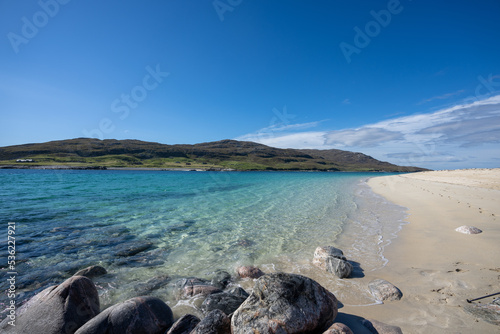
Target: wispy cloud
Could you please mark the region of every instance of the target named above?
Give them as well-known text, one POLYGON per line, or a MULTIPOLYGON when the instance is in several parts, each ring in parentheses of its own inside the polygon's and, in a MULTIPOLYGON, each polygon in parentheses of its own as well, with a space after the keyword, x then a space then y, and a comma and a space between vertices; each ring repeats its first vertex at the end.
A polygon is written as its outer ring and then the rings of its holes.
POLYGON ((351 104, 350 99, 347 98, 343 100, 342 103, 342 104, 347 105, 351 104))
POLYGON ((462 89, 455 92, 443 94, 441 95, 432 97, 421 101, 416 104, 419 105, 427 103, 436 100, 441 100, 448 99, 455 96, 459 95, 465 92, 466 91, 462 89))
POLYGON ((247 140, 259 142, 270 146, 286 148, 309 148, 324 149, 337 148, 366 153, 380 159, 400 164, 418 164, 431 168, 438 168, 440 163, 449 166, 455 164, 465 166, 465 162, 473 164, 475 158, 491 161, 488 156, 500 156, 500 94, 485 99, 458 105, 429 113, 398 117, 355 128, 327 131, 298 131, 306 127, 310 129, 315 128, 317 122, 290 125, 279 127, 287 133, 275 132, 270 133, 271 128, 265 128, 270 135, 258 137, 259 132, 239 137, 247 140))

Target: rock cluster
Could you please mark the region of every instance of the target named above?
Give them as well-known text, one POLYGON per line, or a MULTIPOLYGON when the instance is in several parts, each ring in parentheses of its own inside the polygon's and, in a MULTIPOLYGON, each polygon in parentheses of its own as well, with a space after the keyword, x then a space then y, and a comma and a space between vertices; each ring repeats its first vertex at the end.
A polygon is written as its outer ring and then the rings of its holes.
POLYGON ((332 246, 323 246, 321 247, 317 247, 314 253, 313 264, 317 266, 322 269, 334 274, 340 278, 346 278, 350 276, 352 272, 353 268, 352 264, 348 262, 346 258, 341 250, 332 246))
MULTIPOLYGON (((243 267, 237 270, 238 276, 253 277, 257 276, 251 295, 240 287, 230 287, 232 276, 224 271, 215 271, 211 280, 192 277, 177 280, 174 291, 178 299, 205 298, 200 308, 204 315, 202 319, 190 314, 186 314, 174 322, 172 309, 159 298, 150 296, 135 297, 100 311, 98 292, 94 284, 88 277, 76 275, 68 279, 60 285, 47 288, 32 298, 18 310, 15 328, 8 324, 8 317, 0 323, 0 333, 84 334, 111 334, 118 333, 141 334, 189 334, 300 333, 352 334, 350 327, 335 321, 338 311, 336 297, 314 280, 301 275, 284 273, 264 274, 258 267, 243 267)), ((172 279, 167 275, 160 275, 140 284, 136 292, 150 292, 168 283, 172 279)), ((335 256, 342 260, 342 252, 334 248, 323 247, 318 253, 324 257, 319 265, 329 268, 329 258, 335 256)), ((366 321, 365 326, 372 331, 391 330, 386 333, 399 333, 401 329, 372 321, 366 321)), ((76 273, 92 277, 106 274, 106 269, 93 265, 76 273)), ((376 285, 383 292, 389 289, 385 280, 376 285)))

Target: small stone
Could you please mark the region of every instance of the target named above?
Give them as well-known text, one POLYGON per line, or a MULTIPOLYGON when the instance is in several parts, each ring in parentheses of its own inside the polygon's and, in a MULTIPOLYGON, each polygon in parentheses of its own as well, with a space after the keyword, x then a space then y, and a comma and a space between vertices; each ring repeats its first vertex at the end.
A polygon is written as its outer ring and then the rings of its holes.
POLYGON ((337 258, 346 261, 346 258, 341 250, 332 246, 319 246, 321 247, 317 247, 314 253, 313 264, 317 266, 322 269, 326 270, 326 259, 330 257, 337 258))
POLYGON ((322 333, 324 334, 353 334, 353 333, 350 328, 346 325, 342 323, 335 323, 327 329, 328 330, 322 333))
POLYGON ((214 272, 214 276, 212 277, 211 284, 216 287, 220 289, 225 289, 230 282, 231 279, 231 275, 227 272, 222 270, 218 270, 214 272))
POLYGON ((200 319, 199 318, 195 316, 190 314, 186 314, 177 320, 168 331, 166 334, 188 334, 197 326, 200 321, 200 319))
POLYGON ((376 299, 380 301, 393 300, 400 300, 402 296, 401 291, 395 286, 389 282, 385 280, 381 279, 375 279, 368 284, 368 287, 371 293, 376 299))
POLYGON ((256 279, 264 275, 265 275, 260 269, 254 266, 242 266, 238 268, 237 269, 237 274, 238 274, 240 278, 249 278, 256 279))
POLYGON ((476 234, 483 233, 481 232, 483 231, 478 228, 473 226, 469 226, 463 225, 465 226, 461 226, 455 229, 455 231, 465 234, 476 234))
POLYGON ((364 319, 360 322, 373 333, 376 334, 403 334, 403 333, 400 327, 396 326, 389 325, 375 320, 368 320, 364 319))
POLYGON ((192 297, 196 295, 208 295, 214 293, 223 292, 221 290, 211 284, 209 281, 194 277, 181 279, 176 282, 175 290, 175 294, 177 299, 186 299, 192 297))

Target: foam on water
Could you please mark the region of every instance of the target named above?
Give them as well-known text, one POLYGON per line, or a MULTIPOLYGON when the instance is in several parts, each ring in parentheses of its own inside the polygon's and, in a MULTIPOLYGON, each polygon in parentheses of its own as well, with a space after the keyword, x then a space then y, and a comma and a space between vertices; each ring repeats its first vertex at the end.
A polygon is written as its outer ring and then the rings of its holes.
MULTIPOLYGON (((255 172, 241 173, 207 172, 202 173, 135 171, 70 171, 0 170, 0 214, 3 221, 16 221, 19 301, 25 300, 50 284, 58 284, 77 270, 89 265, 100 264, 109 270, 109 275, 95 279, 103 308, 141 293, 138 284, 158 275, 170 275, 174 283, 177 278, 192 276, 207 277, 217 268, 233 273, 238 265, 257 265, 267 272, 282 271, 302 274, 315 279, 333 292, 343 303, 351 305, 367 305, 375 302, 368 293, 364 281, 357 279, 336 279, 310 264, 316 246, 331 245, 341 248, 355 266, 354 277, 361 278, 365 273, 383 267, 387 261, 383 255, 383 249, 395 235, 404 219, 404 210, 373 194, 363 181, 374 174, 360 173, 255 172), (130 257, 122 257, 115 255, 123 246, 151 241, 152 248, 130 257)), ((198 312, 200 300, 196 299, 178 302, 172 296, 173 283, 151 293, 168 302, 179 315, 189 309, 192 314, 198 312)), ((253 281, 238 281, 234 283, 251 290, 253 281)))

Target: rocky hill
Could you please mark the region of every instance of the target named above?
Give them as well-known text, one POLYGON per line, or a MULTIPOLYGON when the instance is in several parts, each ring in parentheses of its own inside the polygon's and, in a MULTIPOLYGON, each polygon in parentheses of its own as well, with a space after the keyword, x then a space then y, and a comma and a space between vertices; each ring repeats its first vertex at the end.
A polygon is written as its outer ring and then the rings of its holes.
POLYGON ((209 169, 215 170, 222 169, 247 170, 307 170, 330 171, 367 171, 412 172, 426 170, 421 168, 399 166, 377 160, 365 154, 339 150, 316 150, 280 149, 252 142, 225 140, 189 145, 171 145, 135 140, 104 140, 85 138, 55 141, 43 143, 9 146, 0 148, 0 165, 22 167, 46 166, 87 167, 104 167, 168 168, 209 169))

